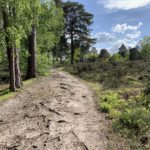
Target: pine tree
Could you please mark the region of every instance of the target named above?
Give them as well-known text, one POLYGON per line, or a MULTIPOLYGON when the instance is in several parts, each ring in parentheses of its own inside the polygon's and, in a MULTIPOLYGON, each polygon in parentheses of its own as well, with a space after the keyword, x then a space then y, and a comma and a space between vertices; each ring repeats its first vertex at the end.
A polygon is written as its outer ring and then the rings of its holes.
MULTIPOLYGON (((71 64, 75 63, 74 62, 74 57, 76 41, 80 41, 80 43, 82 43, 86 36, 86 40, 89 36, 90 31, 89 27, 92 23, 93 15, 85 11, 84 7, 83 5, 76 2, 67 2, 63 4, 64 15, 65 21, 65 37, 67 37, 68 38, 70 42, 71 56, 71 64)), ((83 44, 82 45, 83 47, 83 44)))

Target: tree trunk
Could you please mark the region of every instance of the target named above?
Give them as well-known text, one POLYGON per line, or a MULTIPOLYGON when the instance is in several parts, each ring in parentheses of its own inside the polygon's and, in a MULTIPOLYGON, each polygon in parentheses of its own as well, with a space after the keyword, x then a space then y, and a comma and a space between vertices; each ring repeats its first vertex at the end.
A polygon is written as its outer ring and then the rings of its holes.
POLYGON ((75 64, 74 63, 74 45, 73 36, 73 32, 71 30, 71 65, 75 64))
MULTIPOLYGON (((8 32, 5 38, 7 53, 8 60, 9 66, 10 82, 10 89, 13 93, 14 92, 16 91, 15 78, 15 70, 14 55, 14 49, 12 45, 10 43, 10 39, 9 34, 8 32)), ((7 28, 9 27, 9 23, 7 10, 4 10, 3 13, 3 24, 4 30, 6 33, 7 28)))
POLYGON ((19 64, 19 55, 18 48, 16 48, 14 49, 15 55, 15 84, 17 88, 21 88, 22 84, 21 76, 19 64))
POLYGON ((36 26, 34 25, 32 25, 32 30, 30 35, 29 36, 29 50, 28 65, 26 78, 28 79, 37 77, 36 76, 36 26))
MULTIPOLYGON (((10 89, 13 93, 14 92, 16 91, 15 78, 15 70, 14 55, 14 48, 12 47, 8 47, 7 45, 7 54, 9 65, 10 80, 10 89)), ((6 43, 8 43, 8 40, 6 40, 6 43)))

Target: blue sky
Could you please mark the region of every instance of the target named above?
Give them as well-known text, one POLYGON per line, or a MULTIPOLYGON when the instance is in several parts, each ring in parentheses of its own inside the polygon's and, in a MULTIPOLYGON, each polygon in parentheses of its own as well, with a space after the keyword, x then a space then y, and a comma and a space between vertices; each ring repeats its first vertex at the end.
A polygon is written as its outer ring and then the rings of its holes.
POLYGON ((149 36, 150 34, 150 0, 72 0, 70 1, 75 1, 83 4, 88 12, 91 12, 94 16, 94 22, 92 26, 91 25, 92 32, 92 36, 97 38, 97 43, 95 46, 97 49, 106 48, 110 51, 113 52, 117 51, 117 48, 123 43, 130 47, 132 47, 136 45, 144 36, 149 36))

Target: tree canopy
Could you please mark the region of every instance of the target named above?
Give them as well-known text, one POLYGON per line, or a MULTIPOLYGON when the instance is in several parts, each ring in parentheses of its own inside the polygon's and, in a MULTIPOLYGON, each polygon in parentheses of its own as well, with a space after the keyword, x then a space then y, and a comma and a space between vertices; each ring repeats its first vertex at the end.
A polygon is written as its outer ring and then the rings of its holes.
POLYGON ((65 36, 67 39, 70 46, 71 56, 71 64, 75 63, 74 62, 74 58, 75 48, 79 47, 81 51, 84 51, 89 49, 91 43, 94 43, 94 38, 93 40, 90 36, 90 31, 89 27, 93 22, 93 15, 89 13, 85 10, 83 5, 76 2, 65 2, 67 3, 63 3, 64 17, 65 18, 64 25, 65 26, 64 31, 65 36))
MULTIPOLYGON (((62 34, 63 22, 63 10, 60 5, 56 2, 52 0, 33 0, 35 1, 27 0, 7 0, 3 1, 1 0, 0 3, 0 51, 1 49, 0 55, 4 57, 6 52, 9 66, 10 82, 10 87, 11 91, 16 91, 16 87, 17 88, 21 87, 22 82, 21 84, 20 64, 25 66, 24 69, 26 69, 27 74, 27 78, 31 78, 36 76, 37 66, 39 64, 36 60, 37 57, 42 57, 41 52, 47 59, 51 55, 50 52, 52 48, 59 42, 60 36, 62 34), (19 60, 20 57, 24 57, 20 61, 19 60), (26 56, 24 54, 26 50, 26 56)), ((42 59, 37 59, 40 60, 42 59)))

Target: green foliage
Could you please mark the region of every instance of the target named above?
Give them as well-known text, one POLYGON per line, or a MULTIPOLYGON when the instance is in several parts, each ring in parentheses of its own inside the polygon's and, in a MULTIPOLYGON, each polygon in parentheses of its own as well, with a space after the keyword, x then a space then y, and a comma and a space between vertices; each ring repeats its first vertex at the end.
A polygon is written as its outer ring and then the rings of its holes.
POLYGON ((128 75, 123 79, 126 80, 127 85, 135 87, 142 87, 142 83, 140 82, 139 81, 136 76, 128 75))
POLYGON ((147 94, 147 93, 141 96, 141 97, 137 99, 137 104, 138 106, 142 106, 146 108, 146 109, 150 111, 150 94, 147 94))
MULTIPOLYGON (((27 50, 28 52, 29 45, 27 37, 28 37, 31 31, 31 27, 33 24, 36 25, 37 29, 37 49, 41 49, 42 51, 41 52, 46 59, 45 55, 50 55, 52 49, 59 41, 60 37, 62 33, 63 25, 63 10, 60 6, 56 5, 54 1, 52 0, 46 0, 42 1, 38 0, 33 1, 31 0, 5 0, 7 1, 2 1, 0 7, 0 28, 2 28, 2 30, 0 30, 0 63, 4 61, 5 58, 6 60, 6 46, 5 37, 9 37, 9 46, 20 48, 20 67, 24 77, 25 73, 26 74, 28 55, 29 57, 27 50), (5 17, 7 24, 8 22, 6 29, 4 30, 2 25, 3 25, 2 21, 3 23, 2 13, 6 12, 5 17)), ((43 60, 45 65, 45 60, 41 58, 41 54, 36 61, 39 61, 37 66, 40 66, 41 61, 43 60)))
POLYGON ((149 81, 146 86, 146 87, 144 91, 145 95, 150 95, 150 81, 149 81))
POLYGON ((118 134, 126 138, 130 145, 131 149, 133 149, 148 150, 150 145, 149 139, 150 137, 150 108, 150 95, 141 94, 136 90, 139 90, 135 88, 134 90, 131 88, 126 89, 126 88, 119 89, 114 91, 114 90, 109 91, 102 86, 101 84, 90 82, 89 84, 92 89, 93 89, 96 96, 99 100, 99 102, 100 110, 105 113, 107 118, 112 121, 112 126, 114 130, 114 134, 119 133, 121 134, 118 134))
MULTIPOLYGON (((146 96, 139 96, 141 97, 131 99, 127 104, 121 111, 121 113, 115 121, 114 124, 114 129, 121 132, 122 135, 126 136, 131 139, 134 139, 135 142, 138 147, 139 148, 147 145, 149 141, 150 129, 150 108, 148 102, 149 104, 150 99, 146 96), (143 139, 148 139, 144 141, 143 140, 143 139)), ((133 143, 132 144, 133 146, 133 143)))
POLYGON ((49 69, 50 69, 52 63, 52 59, 50 55, 49 54, 45 54, 44 52, 44 54, 38 53, 37 58, 37 73, 40 75, 44 76, 48 74, 49 73, 49 69))
POLYGON ((84 56, 87 61, 92 62, 96 62, 97 61, 99 56, 97 55, 99 54, 93 53, 89 54, 87 54, 84 56))
POLYGON ((119 52, 117 53, 119 53, 121 57, 125 58, 128 54, 128 50, 126 46, 125 46, 123 43, 119 49, 119 52))
POLYGON ((92 47, 90 51, 91 54, 98 54, 98 50, 94 47, 92 47))
MULTIPOLYGON (((54 47, 52 49, 53 61, 55 58, 55 63, 57 59, 57 62, 59 59, 59 61, 62 65, 63 60, 66 59, 67 59, 68 55, 68 47, 66 38, 65 38, 63 34, 60 38, 59 43, 54 47)), ((76 56, 76 53, 75 54, 76 56)))
POLYGON ((27 50, 23 48, 20 50, 20 68, 23 75, 25 76, 27 68, 27 61, 29 54, 28 55, 28 50, 27 50))
POLYGON ((1 50, 0 50, 0 64, 2 64, 5 60, 6 62, 6 58, 5 51, 1 50))
POLYGON ((115 62, 123 61, 123 59, 120 54, 116 53, 117 54, 113 54, 110 59, 110 61, 115 62))
POLYGON ((142 135, 146 134, 146 133, 149 129, 150 126, 149 121, 150 120, 149 113, 150 113, 147 109, 143 107, 139 108, 134 106, 135 107, 131 107, 127 106, 130 108, 125 108, 124 110, 119 117, 119 119, 117 121, 117 129, 120 129, 122 133, 123 131, 128 133, 127 134, 130 136, 132 135, 133 136, 142 135))
POLYGON ((82 37, 88 33, 89 33, 89 31, 88 26, 92 24, 93 15, 85 11, 84 6, 82 4, 75 2, 71 2, 67 1, 69 2, 63 3, 63 7, 65 20, 65 30, 66 32, 64 33, 70 33, 71 30, 73 30, 75 35, 77 35, 81 37, 82 37), (81 25, 82 23, 82 27, 81 25))
POLYGON ((4 38, 4 33, 0 32, 0 64, 4 62, 6 59, 5 51, 6 47, 5 49, 4 38))
POLYGON ((149 70, 150 68, 150 62, 148 61, 132 61, 134 62, 126 61, 98 61, 100 60, 93 62, 91 61, 90 63, 89 61, 81 63, 74 64, 73 67, 70 67, 73 73, 85 79, 98 82, 103 84, 105 88, 111 88, 130 87, 142 87, 143 84, 148 82, 150 78, 149 70))
POLYGON ((102 49, 99 56, 100 59, 105 60, 109 58, 110 58, 110 54, 109 53, 106 49, 102 49))
POLYGON ((141 54, 142 52, 142 57, 145 59, 150 59, 150 37, 145 37, 141 43, 142 45, 142 49, 141 54))
POLYGON ((52 1, 43 1, 41 5, 41 14, 39 16, 39 23, 37 28, 38 30, 37 34, 38 48, 42 50, 42 52, 50 52, 55 45, 57 45, 59 41, 61 34, 62 36, 63 24, 63 12, 62 8, 56 6, 54 2, 52 1))
POLYGON ((130 50, 130 54, 129 58, 131 61, 134 60, 140 60, 141 58, 141 52, 139 52, 137 48, 133 48, 131 49, 130 50))
POLYGON ((107 118, 112 119, 114 131, 119 132, 121 135, 126 137, 129 141, 133 149, 139 149, 144 150, 150 146, 149 142, 150 138, 150 97, 150 90, 149 85, 150 73, 149 75, 150 67, 150 60, 144 60, 130 61, 125 58, 121 57, 120 54, 116 54, 110 58, 110 61, 83 62, 83 63, 74 64, 74 66, 70 68, 71 72, 86 80, 98 83, 101 83, 102 89, 100 89, 98 93, 96 88, 96 94, 99 99, 99 105, 102 112, 107 113, 107 118), (147 84, 147 86, 143 91, 143 87, 147 84))
MULTIPOLYGON (((9 37, 9 42, 10 46, 11 44, 17 47, 21 46, 20 45, 20 42, 22 38, 26 37, 26 32, 27 30, 30 26, 30 20, 27 15, 26 13, 27 13, 29 9, 28 9, 31 3, 29 1, 21 0, 12 0, 10 1, 4 1, 2 2, 0 8, 1 6, 1 13, 4 12, 5 12, 5 19, 7 23, 7 24, 4 31, 3 29, 2 31, 5 38, 5 36, 9 37)), ((33 2, 32 3, 33 5, 33 2)))
POLYGON ((101 111, 109 114, 109 118, 113 119, 113 125, 114 131, 119 132, 125 137, 126 137, 132 141, 133 140, 135 141, 132 143, 130 143, 132 147, 134 146, 137 148, 145 147, 145 149, 148 145, 150 136, 150 110, 150 95, 144 95, 129 97, 129 100, 121 98, 120 93, 116 91, 110 91, 112 92, 107 92, 107 94, 105 94, 104 98, 99 98, 101 99, 100 103, 100 107, 101 111))
POLYGON ((80 48, 76 48, 75 51, 74 56, 74 60, 75 62, 79 62, 80 60, 80 48))
POLYGON ((120 99, 118 93, 112 92, 111 92, 107 93, 107 94, 103 100, 100 105, 100 107, 102 111, 102 112, 109 113, 111 117, 116 117, 120 114, 119 110, 123 108, 122 107, 125 105, 125 101, 120 99))
POLYGON ((74 62, 74 59, 75 49, 80 49, 80 58, 82 59, 83 56, 89 51, 91 44, 95 43, 95 39, 92 39, 90 36, 90 31, 89 26, 92 24, 93 16, 91 13, 86 12, 86 11, 83 5, 81 4, 80 3, 67 1, 63 3, 64 17, 64 33, 67 40, 67 41, 70 40, 70 42, 68 42, 68 48, 70 48, 70 56, 71 64, 75 63, 74 62))

